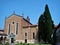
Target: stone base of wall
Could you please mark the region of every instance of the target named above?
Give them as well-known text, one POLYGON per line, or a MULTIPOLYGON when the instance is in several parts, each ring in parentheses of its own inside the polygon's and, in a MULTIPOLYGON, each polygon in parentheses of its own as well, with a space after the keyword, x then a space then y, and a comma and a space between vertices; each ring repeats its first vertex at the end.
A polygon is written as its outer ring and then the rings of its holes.
MULTIPOLYGON (((27 40, 27 43, 37 43, 37 40, 27 40)), ((16 40, 15 43, 25 43, 25 40, 16 40)))

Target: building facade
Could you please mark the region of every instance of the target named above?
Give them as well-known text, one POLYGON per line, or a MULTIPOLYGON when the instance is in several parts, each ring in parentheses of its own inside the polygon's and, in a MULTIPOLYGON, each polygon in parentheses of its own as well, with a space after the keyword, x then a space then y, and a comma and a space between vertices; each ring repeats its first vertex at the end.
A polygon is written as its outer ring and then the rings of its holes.
POLYGON ((7 38, 9 41, 9 43, 19 42, 19 43, 23 42, 21 43, 37 43, 37 37, 38 25, 32 25, 30 22, 30 18, 28 16, 26 19, 22 16, 18 15, 14 13, 12 15, 7 18, 5 18, 4 33, 5 34, 7 34, 7 38))
POLYGON ((55 27, 53 35, 53 41, 55 45, 60 45, 60 23, 55 27))
POLYGON ((4 34, 4 30, 0 30, 0 42, 5 42, 7 35, 8 34, 4 34))

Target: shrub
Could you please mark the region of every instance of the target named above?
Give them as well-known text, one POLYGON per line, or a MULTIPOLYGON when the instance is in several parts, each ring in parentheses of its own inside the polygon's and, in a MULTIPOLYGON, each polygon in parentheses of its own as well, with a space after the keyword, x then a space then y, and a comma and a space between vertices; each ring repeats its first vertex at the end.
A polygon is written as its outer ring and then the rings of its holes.
POLYGON ((22 44, 25 45, 25 43, 22 44))
POLYGON ((22 43, 23 42, 19 43, 22 44, 22 43))
POLYGON ((0 44, 1 45, 2 45, 1 41, 0 44))
POLYGON ((1 45, 3 43, 1 42, 0 42, 1 45))
POLYGON ((26 44, 29 45, 29 44, 30 43, 26 44))
POLYGON ((9 42, 6 42, 5 45, 9 45, 9 42))

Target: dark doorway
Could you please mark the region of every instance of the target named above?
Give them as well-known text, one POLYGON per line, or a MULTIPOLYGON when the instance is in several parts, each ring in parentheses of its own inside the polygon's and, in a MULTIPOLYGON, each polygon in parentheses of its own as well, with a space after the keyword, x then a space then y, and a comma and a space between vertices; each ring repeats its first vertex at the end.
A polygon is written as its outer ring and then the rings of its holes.
POLYGON ((14 38, 11 38, 11 43, 14 43, 14 38))
POLYGON ((25 43, 27 43, 27 39, 25 39, 25 43))

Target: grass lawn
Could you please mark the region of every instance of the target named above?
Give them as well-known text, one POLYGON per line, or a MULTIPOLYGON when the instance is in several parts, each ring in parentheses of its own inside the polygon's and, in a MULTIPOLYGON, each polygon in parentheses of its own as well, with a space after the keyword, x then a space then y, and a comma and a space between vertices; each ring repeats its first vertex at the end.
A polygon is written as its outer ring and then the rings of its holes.
POLYGON ((1 45, 2 45, 1 41, 0 44, 1 45))
MULTIPOLYGON (((33 44, 27 43, 29 44, 23 43, 18 43, 14 45, 52 45, 50 44, 33 44)), ((7 42, 5 45, 9 45, 7 42)), ((0 45, 2 45, 1 42, 0 45)))
POLYGON ((1 43, 0 45, 2 45, 1 43))
POLYGON ((29 44, 21 43, 23 44, 19 43, 15 45, 52 45, 50 44, 29 44))

